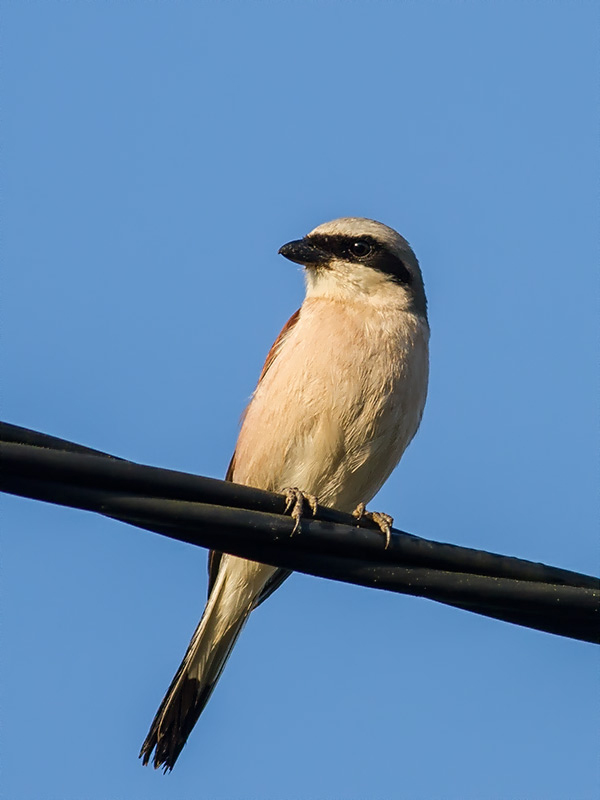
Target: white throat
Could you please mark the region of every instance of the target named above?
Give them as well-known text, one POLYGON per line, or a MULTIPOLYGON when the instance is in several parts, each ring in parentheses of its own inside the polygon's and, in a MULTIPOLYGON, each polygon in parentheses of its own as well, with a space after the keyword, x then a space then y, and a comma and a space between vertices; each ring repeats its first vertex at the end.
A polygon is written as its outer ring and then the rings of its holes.
POLYGON ((369 267, 341 260, 333 260, 327 267, 305 268, 306 294, 307 299, 325 299, 341 301, 348 303, 361 301, 378 305, 393 305, 399 310, 409 310, 412 304, 410 295, 406 288, 392 280, 382 273, 369 267))

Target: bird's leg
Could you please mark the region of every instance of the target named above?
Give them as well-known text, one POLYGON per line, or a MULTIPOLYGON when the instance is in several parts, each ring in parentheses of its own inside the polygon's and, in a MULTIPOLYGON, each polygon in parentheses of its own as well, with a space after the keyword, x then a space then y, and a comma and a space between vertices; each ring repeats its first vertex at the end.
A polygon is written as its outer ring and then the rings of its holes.
POLYGON ((355 510, 351 514, 359 521, 362 519, 367 519, 375 523, 379 528, 381 532, 385 534, 386 540, 385 549, 388 549, 391 539, 391 530, 393 523, 393 518, 388 514, 381 512, 367 512, 365 503, 359 503, 355 510))
POLYGON ((286 499, 286 505, 284 513, 291 512, 291 516, 295 521, 294 528, 292 534, 296 533, 300 526, 300 521, 303 515, 304 509, 304 504, 307 502, 314 516, 317 512, 317 507, 318 501, 316 496, 303 492, 296 487, 283 489, 282 493, 286 499))

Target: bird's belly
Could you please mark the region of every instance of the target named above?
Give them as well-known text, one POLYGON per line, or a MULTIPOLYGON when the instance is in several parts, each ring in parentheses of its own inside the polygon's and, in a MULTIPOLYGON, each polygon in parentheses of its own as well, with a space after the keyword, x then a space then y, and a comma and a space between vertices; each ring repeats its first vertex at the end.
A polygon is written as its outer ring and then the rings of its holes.
MULTIPOLYGON (((419 425, 425 399, 427 380, 427 358, 399 358, 395 351, 390 351, 387 361, 382 364, 365 362, 368 368, 357 377, 353 363, 332 363, 320 358, 320 372, 306 355, 281 361, 281 369, 272 368, 260 385, 247 412, 236 449, 233 480, 277 492, 292 486, 317 496, 323 504, 351 512, 359 502, 368 502, 379 489, 396 465, 419 425)), ((381 346, 376 355, 382 360, 381 346)))

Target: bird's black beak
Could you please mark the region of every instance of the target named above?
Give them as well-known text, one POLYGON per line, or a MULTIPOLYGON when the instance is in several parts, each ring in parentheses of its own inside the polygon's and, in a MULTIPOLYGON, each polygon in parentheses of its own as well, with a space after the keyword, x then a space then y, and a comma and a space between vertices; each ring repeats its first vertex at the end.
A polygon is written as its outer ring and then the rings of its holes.
POLYGON ((316 245, 310 242, 309 237, 304 239, 292 241, 282 246, 278 252, 286 258, 292 261, 306 266, 310 265, 323 264, 329 260, 330 255, 316 245))

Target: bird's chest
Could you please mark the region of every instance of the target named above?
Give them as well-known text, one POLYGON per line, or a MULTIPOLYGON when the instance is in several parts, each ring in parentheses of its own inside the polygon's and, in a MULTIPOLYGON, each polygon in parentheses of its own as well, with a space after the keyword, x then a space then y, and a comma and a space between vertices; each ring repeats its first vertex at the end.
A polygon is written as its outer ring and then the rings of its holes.
POLYGON ((364 317, 345 313, 337 320, 325 315, 314 325, 308 319, 305 331, 298 330, 296 341, 290 341, 289 353, 282 353, 280 374, 273 376, 274 383, 281 380, 290 387, 299 416, 298 422, 309 427, 325 427, 330 423, 349 446, 392 432, 415 405, 422 407, 421 396, 427 381, 427 348, 426 333, 412 316, 379 313, 364 317))
POLYGON ((309 310, 300 320, 258 388, 248 409, 236 451, 239 466, 234 479, 275 490, 292 485, 321 496, 326 502, 342 504, 341 490, 362 500, 376 491, 396 464, 419 424, 425 398, 427 379, 427 334, 413 318, 406 320, 393 315, 375 314, 363 319, 358 315, 323 313, 323 309, 309 310))

